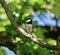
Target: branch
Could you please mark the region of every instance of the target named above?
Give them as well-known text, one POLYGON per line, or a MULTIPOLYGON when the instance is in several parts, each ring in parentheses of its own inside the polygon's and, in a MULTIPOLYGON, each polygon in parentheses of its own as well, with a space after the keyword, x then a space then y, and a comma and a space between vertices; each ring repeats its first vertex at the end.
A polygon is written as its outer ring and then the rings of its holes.
POLYGON ((36 39, 37 38, 32 38, 34 37, 30 34, 29 34, 26 32, 20 27, 19 26, 14 19, 14 17, 12 15, 11 11, 10 11, 8 6, 4 0, 0 0, 0 2, 2 6, 5 10, 6 13, 8 17, 11 22, 19 32, 20 34, 21 32, 24 36, 25 37, 37 44, 48 49, 51 49, 56 50, 57 49, 55 45, 50 45, 41 41, 36 39))

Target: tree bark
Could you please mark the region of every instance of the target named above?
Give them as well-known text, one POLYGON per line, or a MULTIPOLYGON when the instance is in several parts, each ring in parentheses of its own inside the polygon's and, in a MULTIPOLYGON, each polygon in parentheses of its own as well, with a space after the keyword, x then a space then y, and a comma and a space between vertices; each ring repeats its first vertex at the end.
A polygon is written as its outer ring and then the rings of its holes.
POLYGON ((0 0, 0 2, 6 13, 8 17, 8 18, 10 21, 19 32, 20 34, 21 32, 24 36, 25 37, 39 45, 48 49, 52 49, 56 50, 58 48, 54 45, 50 45, 41 41, 42 40, 37 40, 37 38, 32 38, 34 37, 30 34, 26 32, 24 31, 26 30, 24 30, 18 25, 14 19, 14 17, 13 17, 11 12, 7 4, 4 0, 0 0))

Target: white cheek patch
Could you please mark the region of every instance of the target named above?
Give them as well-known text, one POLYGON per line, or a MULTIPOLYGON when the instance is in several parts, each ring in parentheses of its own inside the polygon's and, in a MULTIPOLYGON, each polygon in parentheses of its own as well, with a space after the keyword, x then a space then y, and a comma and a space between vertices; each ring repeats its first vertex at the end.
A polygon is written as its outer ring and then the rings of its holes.
POLYGON ((26 21, 26 23, 31 21, 31 19, 30 19, 26 21))

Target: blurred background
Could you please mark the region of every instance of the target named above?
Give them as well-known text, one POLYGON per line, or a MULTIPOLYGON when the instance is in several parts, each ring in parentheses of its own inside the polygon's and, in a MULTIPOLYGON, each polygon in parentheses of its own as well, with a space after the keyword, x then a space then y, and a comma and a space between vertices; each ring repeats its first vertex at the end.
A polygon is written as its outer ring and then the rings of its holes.
MULTIPOLYGON (((40 46, 31 41, 30 42, 27 38, 23 37, 23 35, 17 31, 17 29, 12 25, 7 16, 5 12, 5 11, 1 5, 0 3, 0 46, 3 46, 8 48, 13 51, 16 55, 51 55, 56 54, 53 52, 57 52, 55 50, 51 50, 44 48, 43 48, 40 46)), ((31 10, 33 6, 34 7, 39 11, 39 13, 46 11, 47 12, 51 12, 55 14, 55 17, 57 20, 60 15, 60 0, 5 0, 9 7, 9 8, 11 11, 14 18, 20 26, 21 27, 24 29, 25 29, 25 25, 26 21, 29 17, 31 18, 32 17, 30 13, 30 8, 31 10)), ((35 38, 36 36, 36 38, 45 42, 51 45, 56 45, 56 35, 55 37, 53 34, 49 34, 54 36, 52 38, 47 37, 49 38, 45 38, 45 37, 44 33, 49 31, 45 29, 47 28, 43 28, 39 26, 40 27, 36 27, 36 29, 33 33, 32 31, 32 36, 33 34, 35 38)), ((2 54, 6 52, 0 48, 0 54, 3 55, 5 54, 2 54)), ((35 22, 34 24, 36 24, 35 22)))

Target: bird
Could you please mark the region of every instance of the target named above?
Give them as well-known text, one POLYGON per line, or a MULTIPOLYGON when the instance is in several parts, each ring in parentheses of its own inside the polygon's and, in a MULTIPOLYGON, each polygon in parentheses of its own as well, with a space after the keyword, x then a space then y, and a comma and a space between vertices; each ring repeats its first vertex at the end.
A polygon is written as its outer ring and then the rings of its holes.
POLYGON ((26 32, 30 34, 31 34, 32 30, 32 19, 29 17, 26 21, 25 28, 26 32))

